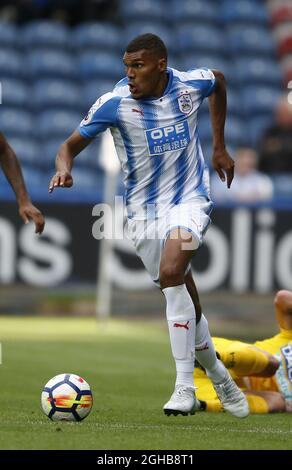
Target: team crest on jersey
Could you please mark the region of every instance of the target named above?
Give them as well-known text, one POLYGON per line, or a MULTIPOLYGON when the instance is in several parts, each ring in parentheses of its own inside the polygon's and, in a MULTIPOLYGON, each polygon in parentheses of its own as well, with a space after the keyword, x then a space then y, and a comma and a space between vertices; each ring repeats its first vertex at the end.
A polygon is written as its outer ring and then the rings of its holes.
POLYGON ((185 114, 189 114, 192 110, 193 109, 193 105, 190 94, 189 93, 185 93, 180 96, 179 95, 178 102, 180 111, 185 114))
POLYGON ((81 125, 86 125, 90 123, 94 114, 99 107, 103 104, 103 100, 102 97, 100 97, 97 102, 93 104, 93 105, 89 110, 87 114, 84 118, 81 123, 81 125))

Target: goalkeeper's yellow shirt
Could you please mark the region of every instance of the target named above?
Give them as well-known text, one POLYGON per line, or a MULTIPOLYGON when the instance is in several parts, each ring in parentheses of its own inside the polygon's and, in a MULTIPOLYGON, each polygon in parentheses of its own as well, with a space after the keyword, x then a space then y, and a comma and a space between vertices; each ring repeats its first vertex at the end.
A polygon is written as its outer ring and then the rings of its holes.
MULTIPOLYGON (((273 377, 246 377, 242 378, 248 364, 248 355, 251 351, 250 344, 221 338, 213 338, 216 351, 222 356, 227 350, 230 351, 234 347, 234 351, 241 351, 241 358, 244 351, 245 353, 244 362, 241 373, 237 376, 232 370, 232 366, 236 365, 236 370, 240 372, 241 363, 230 364, 231 369, 230 372, 233 377, 241 388, 257 391, 277 391, 283 394, 287 403, 292 405, 292 330, 281 330, 279 334, 271 338, 261 341, 257 341, 253 345, 274 355, 279 361, 280 365, 276 373, 273 377)), ((212 411, 221 411, 222 407, 210 380, 202 370, 195 368, 195 385, 197 388, 196 395, 198 399, 207 402, 207 410, 212 411)), ((268 411, 264 400, 259 397, 248 397, 250 407, 252 412, 259 412, 263 413, 268 411)), ((256 358, 259 364, 263 361, 263 354, 260 358, 260 351, 257 358, 256 349, 252 349, 253 358, 250 357, 251 368, 254 364, 256 358)), ((236 353, 234 356, 236 362, 236 353)))

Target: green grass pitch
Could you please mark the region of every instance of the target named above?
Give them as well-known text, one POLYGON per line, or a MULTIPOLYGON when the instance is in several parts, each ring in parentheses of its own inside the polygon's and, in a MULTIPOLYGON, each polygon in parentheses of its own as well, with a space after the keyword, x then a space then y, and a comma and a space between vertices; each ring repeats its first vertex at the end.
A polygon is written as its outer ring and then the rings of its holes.
POLYGON ((194 416, 165 417, 161 408, 171 394, 174 381, 174 367, 171 356, 167 331, 159 324, 111 320, 107 323, 98 323, 93 319, 27 318, 14 318, 0 317, 0 336, 4 363, 0 367, 1 401, 0 449, 93 449, 97 450, 131 449, 142 450, 253 449, 292 449, 291 415, 286 414, 270 415, 255 415, 241 421, 226 414, 198 413, 194 416), (40 396, 42 387, 52 376, 64 372, 77 373, 86 379, 91 386, 94 398, 93 410, 87 419, 81 423, 51 422, 40 410, 40 396))

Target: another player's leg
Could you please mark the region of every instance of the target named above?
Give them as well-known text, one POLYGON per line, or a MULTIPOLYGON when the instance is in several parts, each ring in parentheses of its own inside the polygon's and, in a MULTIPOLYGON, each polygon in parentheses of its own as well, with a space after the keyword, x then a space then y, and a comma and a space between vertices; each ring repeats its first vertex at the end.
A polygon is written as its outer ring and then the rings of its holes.
POLYGON ((224 345, 218 347, 216 340, 215 341, 215 347, 220 356, 221 360, 227 368, 231 370, 239 377, 251 376, 256 377, 270 377, 274 375, 279 366, 279 361, 271 354, 255 346, 239 341, 224 341, 224 345))
POLYGON ((193 376, 194 368, 194 359, 195 329, 196 325, 194 305, 186 287, 184 280, 184 275, 193 253, 191 250, 182 250, 183 243, 191 242, 192 237, 189 233, 184 232, 180 229, 175 229, 170 235, 165 244, 161 259, 159 280, 161 288, 166 300, 166 314, 168 323, 172 353, 175 361, 177 374, 176 378, 175 389, 170 399, 164 406, 164 411, 166 415, 175 414, 194 414, 197 402, 195 397, 193 376))
POLYGON ((196 324, 195 345, 195 355, 197 360, 206 371, 206 373, 211 380, 218 396, 225 410, 238 417, 246 417, 249 413, 248 403, 243 393, 232 379, 229 373, 221 361, 217 358, 214 346, 209 330, 207 321, 205 317, 201 312, 201 308, 198 293, 190 270, 185 277, 186 285, 196 307, 200 311, 201 315, 200 321, 196 324))

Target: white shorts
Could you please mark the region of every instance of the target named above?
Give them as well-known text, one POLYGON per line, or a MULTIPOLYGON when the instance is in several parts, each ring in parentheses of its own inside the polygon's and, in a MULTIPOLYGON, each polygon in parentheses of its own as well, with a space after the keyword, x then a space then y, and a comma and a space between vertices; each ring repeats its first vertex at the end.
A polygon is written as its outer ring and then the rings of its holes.
MULTIPOLYGON (((194 199, 188 203, 179 204, 171 208, 165 216, 155 219, 141 220, 127 219, 126 234, 133 242, 137 253, 151 277, 154 283, 159 287, 159 274, 161 257, 165 242, 171 232, 177 228, 181 228, 192 234, 192 243, 189 242, 183 243, 182 249, 197 249, 201 244, 203 240, 203 236, 211 222, 209 215, 213 207, 213 203, 209 200, 202 196, 194 199)), ((191 268, 189 264, 186 273, 191 268)))

